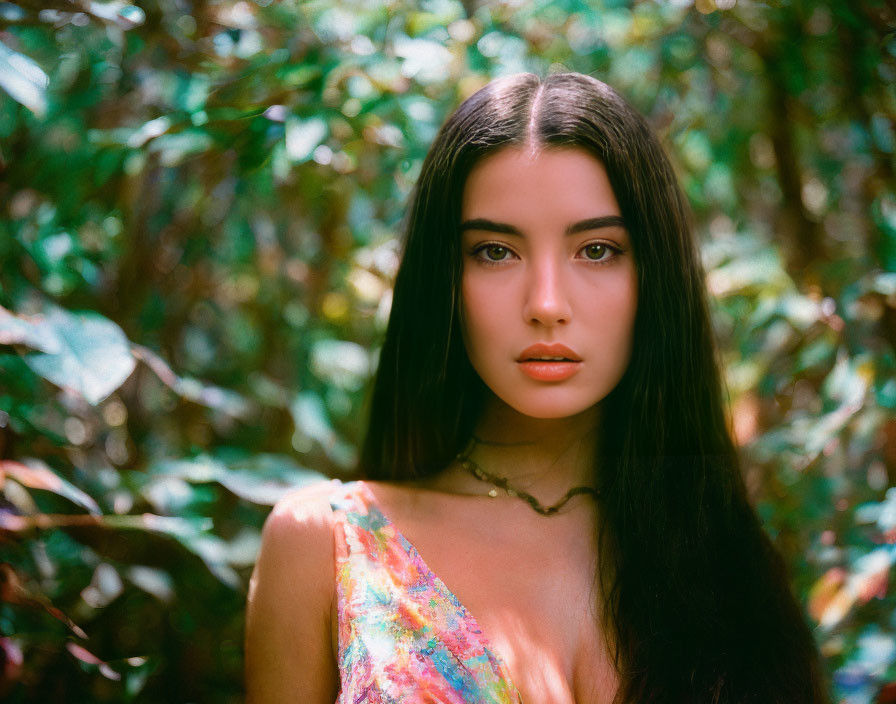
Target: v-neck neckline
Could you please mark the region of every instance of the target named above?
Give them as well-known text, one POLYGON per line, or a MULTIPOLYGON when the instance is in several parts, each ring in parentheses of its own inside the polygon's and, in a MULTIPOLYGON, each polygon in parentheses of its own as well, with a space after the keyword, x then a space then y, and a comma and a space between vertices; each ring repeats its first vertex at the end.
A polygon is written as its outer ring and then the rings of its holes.
POLYGON ((365 480, 357 480, 357 484, 361 487, 362 500, 368 509, 372 507, 378 512, 384 524, 390 526, 396 539, 400 541, 406 549, 408 557, 416 566, 419 572, 429 578, 435 587, 446 596, 446 601, 458 611, 469 628, 479 642, 480 646, 493 657, 498 669, 498 674, 507 685, 509 690, 516 695, 519 704, 524 704, 522 695, 512 680, 507 664, 494 647, 474 616, 458 597, 428 565, 415 546, 409 541, 398 527, 382 509, 379 502, 365 480))

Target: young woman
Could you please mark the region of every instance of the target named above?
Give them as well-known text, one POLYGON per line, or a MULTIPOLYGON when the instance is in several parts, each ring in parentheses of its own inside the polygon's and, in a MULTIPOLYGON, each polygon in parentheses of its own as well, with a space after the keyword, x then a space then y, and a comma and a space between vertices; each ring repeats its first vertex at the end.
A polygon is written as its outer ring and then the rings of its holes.
POLYGON ((735 703, 826 703, 815 644, 789 586, 785 568, 748 503, 728 425, 701 269, 687 208, 665 154, 645 121, 607 85, 580 74, 523 75, 496 80, 463 103, 437 134, 414 193, 389 324, 376 376, 359 482, 332 482, 296 491, 279 502, 268 521, 250 591, 247 622, 247 682, 250 702, 318 702, 735 703))

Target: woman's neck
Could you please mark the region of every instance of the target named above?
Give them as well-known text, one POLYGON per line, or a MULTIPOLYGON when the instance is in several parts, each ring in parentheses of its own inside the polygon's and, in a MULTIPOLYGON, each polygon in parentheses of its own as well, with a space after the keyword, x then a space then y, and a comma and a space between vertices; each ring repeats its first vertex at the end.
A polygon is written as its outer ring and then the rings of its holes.
MULTIPOLYGON (((467 456, 487 473, 505 478, 512 487, 530 493, 546 506, 558 501, 574 486, 595 486, 594 463, 599 441, 600 407, 595 406, 580 414, 563 418, 541 419, 523 415, 493 396, 486 404, 474 432, 473 444, 467 456)), ((436 483, 459 492, 485 493, 489 487, 463 469, 455 461, 436 483)))

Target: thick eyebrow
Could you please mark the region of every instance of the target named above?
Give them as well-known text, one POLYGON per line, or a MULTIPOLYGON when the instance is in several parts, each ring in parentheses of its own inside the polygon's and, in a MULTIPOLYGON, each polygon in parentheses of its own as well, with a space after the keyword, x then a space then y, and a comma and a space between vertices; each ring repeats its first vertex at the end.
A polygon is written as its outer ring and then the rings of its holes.
MULTIPOLYGON (((613 227, 626 228, 625 223, 622 217, 615 215, 607 215, 583 220, 572 224, 566 228, 565 235, 571 235, 583 232, 613 227)), ((518 228, 510 224, 495 222, 485 218, 475 218, 463 222, 460 226, 460 231, 475 230, 486 231, 517 236, 524 236, 518 228)))

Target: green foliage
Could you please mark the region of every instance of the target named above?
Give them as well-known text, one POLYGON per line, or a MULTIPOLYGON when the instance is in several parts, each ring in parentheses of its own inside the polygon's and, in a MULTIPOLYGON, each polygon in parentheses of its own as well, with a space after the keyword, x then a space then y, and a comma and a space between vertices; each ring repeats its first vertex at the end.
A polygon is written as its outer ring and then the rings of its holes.
POLYGON ((894 188, 896 36, 893 11, 875 0, 550 2, 256 2, 0 4, 0 569, 0 695, 12 701, 240 701, 243 602, 263 519, 284 489, 324 476, 348 476, 361 438, 364 392, 388 314, 401 217, 428 145, 448 111, 492 77, 512 71, 578 70, 608 80, 646 114, 665 140, 695 210, 747 479, 765 524, 786 558, 841 698, 870 702, 881 684, 896 680, 896 595, 889 581, 896 558, 896 202, 894 188))

